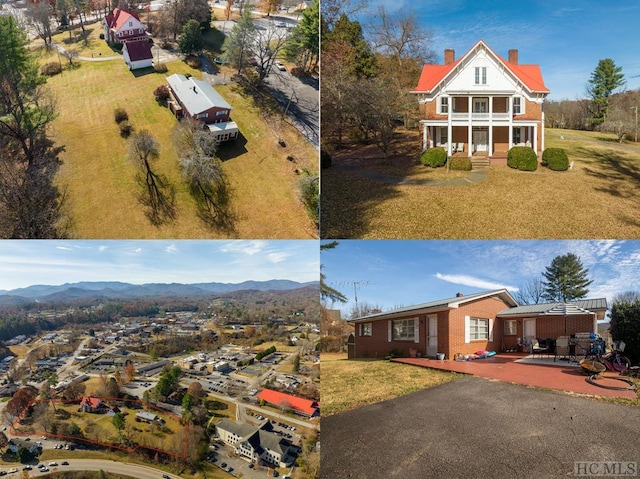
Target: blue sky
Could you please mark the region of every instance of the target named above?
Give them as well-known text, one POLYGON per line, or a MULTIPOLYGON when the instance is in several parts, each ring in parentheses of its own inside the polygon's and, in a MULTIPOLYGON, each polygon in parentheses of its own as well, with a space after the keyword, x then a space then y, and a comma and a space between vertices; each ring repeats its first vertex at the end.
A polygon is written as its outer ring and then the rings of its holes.
POLYGON ((461 240, 439 241, 373 241, 343 240, 336 248, 322 251, 321 260, 327 284, 342 292, 350 299, 348 304, 335 303, 333 307, 347 313, 354 305, 354 282, 359 304, 366 303, 386 310, 454 296, 459 292, 466 294, 495 289, 505 288, 511 291, 533 279, 538 279, 554 257, 571 252, 579 256, 593 281, 588 298, 606 298, 610 302, 615 295, 629 290, 640 291, 640 241, 465 241, 461 240))
POLYGON ((433 48, 442 64, 444 48, 454 48, 457 58, 467 52, 480 38, 501 56, 506 57, 509 49, 519 49, 519 62, 523 64, 540 64, 546 85, 552 91, 549 100, 584 98, 584 88, 599 60, 611 57, 627 76, 627 89, 640 89, 640 78, 628 78, 640 74, 640 3, 636 0, 532 0, 516 3, 504 0, 431 0, 418 2, 406 0, 370 0, 368 10, 359 12, 356 17, 365 25, 368 17, 381 3, 390 12, 413 6, 419 22, 434 33, 433 48))
POLYGON ((0 241, 0 290, 8 290, 37 284, 58 285, 70 282, 87 281, 119 281, 139 284, 155 282, 162 283, 176 282, 181 283, 216 282, 237 283, 247 280, 258 280, 285 279, 302 282, 319 280, 319 261, 318 242, 310 240, 288 241, 116 241, 31 241, 7 241, 0 241))

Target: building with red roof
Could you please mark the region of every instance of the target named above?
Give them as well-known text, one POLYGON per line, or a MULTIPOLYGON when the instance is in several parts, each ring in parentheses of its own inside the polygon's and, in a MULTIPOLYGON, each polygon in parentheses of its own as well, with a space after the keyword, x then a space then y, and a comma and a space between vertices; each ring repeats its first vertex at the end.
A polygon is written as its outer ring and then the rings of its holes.
POLYGON ((506 60, 495 52, 481 39, 463 56, 457 58, 453 49, 444 50, 444 65, 424 65, 417 86, 410 92, 418 96, 423 134, 423 148, 444 147, 449 155, 496 157, 505 157, 509 149, 516 145, 530 146, 539 154, 544 150, 544 100, 550 92, 544 83, 539 65, 524 65, 519 63, 518 50, 509 50, 506 60))
POLYGON ((102 399, 89 396, 83 398, 80 404, 80 408, 83 412, 98 413, 102 412, 106 412, 107 408, 102 399))
POLYGON ((151 44, 147 38, 139 40, 127 41, 124 45, 122 50, 123 56, 130 70, 133 70, 152 66, 153 56, 151 49, 151 44))
POLYGON ((140 19, 137 13, 126 10, 115 8, 112 12, 106 15, 103 21, 104 36, 107 42, 123 44, 129 41, 148 39, 147 29, 145 25, 141 23, 140 19))
POLYGON ((299 397, 273 390, 264 388, 258 395, 258 400, 263 401, 274 406, 292 411, 298 414, 310 417, 319 415, 319 406, 317 402, 309 399, 299 397))

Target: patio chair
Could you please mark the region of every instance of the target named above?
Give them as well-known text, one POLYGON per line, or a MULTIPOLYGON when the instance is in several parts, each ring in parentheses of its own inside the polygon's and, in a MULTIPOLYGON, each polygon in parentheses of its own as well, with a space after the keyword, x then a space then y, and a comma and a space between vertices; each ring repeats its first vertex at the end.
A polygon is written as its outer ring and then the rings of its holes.
POLYGON ((456 152, 464 152, 464 143, 457 143, 456 152))
POLYGON ((561 336, 556 339, 555 350, 554 363, 558 357, 563 358, 567 358, 570 356, 569 341, 569 336, 561 336))
POLYGON ((546 345, 543 347, 541 346, 536 338, 533 338, 532 341, 531 346, 531 350, 532 354, 544 354, 548 352, 549 350, 547 346, 546 345))

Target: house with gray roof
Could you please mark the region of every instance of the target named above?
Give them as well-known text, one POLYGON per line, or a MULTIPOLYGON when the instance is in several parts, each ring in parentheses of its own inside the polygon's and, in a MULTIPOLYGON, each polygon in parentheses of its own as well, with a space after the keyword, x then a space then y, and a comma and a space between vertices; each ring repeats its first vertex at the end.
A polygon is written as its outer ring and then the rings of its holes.
POLYGON ((530 344, 533 339, 544 340, 584 333, 597 333, 597 321, 604 319, 607 308, 606 298, 573 301, 565 303, 548 303, 532 305, 520 305, 506 289, 501 289, 465 295, 459 293, 454 297, 414 305, 385 312, 379 312, 348 320, 356 329, 349 342, 349 358, 385 357, 392 352, 406 356, 437 357, 439 352, 447 358, 453 358, 457 353, 465 355, 483 351, 506 351, 524 344, 530 344))
POLYGON ((273 432, 271 425, 268 420, 259 427, 234 422, 228 419, 224 419, 216 424, 216 431, 222 441, 234 447, 235 451, 239 456, 252 463, 264 462, 275 467, 285 467, 293 464, 294 458, 290 453, 293 447, 290 442, 273 432))
POLYGON ((174 74, 166 78, 171 91, 171 95, 168 105, 171 110, 178 119, 188 117, 202 122, 205 126, 218 141, 236 140, 239 132, 237 124, 230 119, 232 107, 210 84, 204 81, 178 74, 174 74))

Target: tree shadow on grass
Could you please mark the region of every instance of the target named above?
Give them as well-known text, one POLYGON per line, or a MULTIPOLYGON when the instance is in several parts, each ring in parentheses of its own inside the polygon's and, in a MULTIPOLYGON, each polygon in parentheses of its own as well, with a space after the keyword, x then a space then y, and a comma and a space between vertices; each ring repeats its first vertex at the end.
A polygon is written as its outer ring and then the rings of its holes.
POLYGON ((605 181, 605 185, 595 187, 596 191, 602 192, 618 198, 640 199, 640 164, 627 157, 621 155, 611 150, 604 152, 595 151, 584 148, 579 148, 577 152, 583 156, 590 157, 601 166, 597 167, 587 165, 583 168, 587 175, 605 181))
POLYGON ((153 66, 149 67, 141 68, 133 70, 130 70, 132 74, 135 78, 137 78, 151 74, 155 74, 155 70, 153 66))

